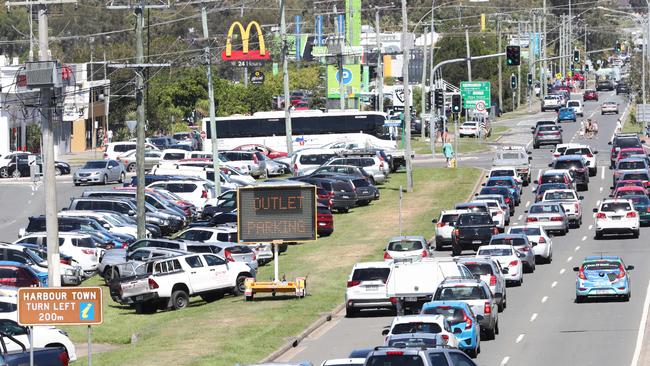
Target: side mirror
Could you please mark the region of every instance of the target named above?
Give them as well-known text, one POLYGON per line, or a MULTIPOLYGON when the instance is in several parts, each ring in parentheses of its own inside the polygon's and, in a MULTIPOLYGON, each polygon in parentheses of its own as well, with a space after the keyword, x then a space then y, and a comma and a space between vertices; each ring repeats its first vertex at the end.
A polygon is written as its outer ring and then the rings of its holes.
POLYGON ((528 213, 528 210, 525 210, 524 213, 528 213))
POLYGON ((479 193, 476 193, 473 195, 478 196, 479 196, 479 193))
POLYGON ((586 161, 586 166, 590 166, 591 165, 590 161, 586 161))
POLYGON ((597 208, 593 208, 592 212, 593 211, 595 213, 599 212, 598 211, 598 209, 597 208))
POLYGON ((608 145, 612 145, 612 142, 610 141, 609 140, 608 145))
POLYGON ((26 232, 25 228, 20 228, 18 234, 19 238, 20 238, 24 236, 25 236, 26 232))
POLYGON ((591 153, 595 154, 598 154, 598 151, 594 151, 591 153))
POLYGON ((479 315, 481 314, 477 315, 476 316, 476 320, 478 321, 482 321, 484 319, 483 315, 479 315))
POLYGON ((507 274, 509 273, 509 269, 507 268, 503 268, 501 272, 503 273, 501 274, 507 274))
POLYGON ((554 164, 553 163, 549 163, 548 166, 549 167, 553 167, 554 164))
POLYGON ((628 265, 626 268, 626 270, 634 270, 635 267, 632 265, 628 265))
POLYGON ((130 216, 134 216, 136 215, 135 211, 131 210, 130 210, 126 213, 130 216))
POLYGON ((388 334, 390 330, 387 328, 385 329, 383 329, 381 333, 384 336, 388 335, 388 334))
POLYGON ((460 334, 462 333, 462 329, 458 328, 455 328, 453 331, 454 334, 460 334))
POLYGON ((584 200, 584 196, 579 196, 578 199, 580 200, 584 200))
POLYGON ((539 184, 538 180, 534 180, 533 183, 535 184, 539 184))
POLYGON ((615 188, 612 186, 609 187, 611 191, 612 190, 615 188))
POLYGON ((573 271, 576 272, 580 271, 579 270, 579 267, 573 267, 573 271))
POLYGON ((101 225, 105 228, 108 229, 110 229, 110 225, 105 223, 106 224, 101 225))
POLYGON ((438 221, 438 219, 434 219, 430 222, 435 223, 439 222, 438 221))
POLYGON ((482 183, 481 186, 485 186, 485 183, 482 183))
POLYGON ((532 161, 533 158, 530 156, 528 158, 529 161, 532 161))
POLYGON ((611 194, 607 196, 610 198, 612 198, 615 197, 611 194))

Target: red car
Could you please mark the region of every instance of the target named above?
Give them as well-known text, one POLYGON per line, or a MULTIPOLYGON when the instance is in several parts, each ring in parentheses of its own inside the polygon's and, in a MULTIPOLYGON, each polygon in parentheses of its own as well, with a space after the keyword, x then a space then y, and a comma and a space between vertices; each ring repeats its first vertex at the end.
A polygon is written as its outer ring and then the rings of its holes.
POLYGON ((645 152, 643 148, 639 147, 633 147, 629 148, 621 148, 618 152, 616 159, 617 162, 622 159, 626 159, 632 155, 645 155, 645 152))
POLYGON ((249 144, 245 145, 242 145, 235 148, 232 150, 243 151, 258 151, 264 154, 270 159, 285 157, 288 155, 286 152, 275 150, 267 146, 259 144, 249 144))
POLYGON ((624 186, 616 189, 613 195, 613 198, 625 198, 626 196, 633 195, 646 195, 647 197, 647 191, 644 187, 636 186, 624 186))
POLYGON ((334 230, 333 216, 329 207, 325 205, 319 203, 317 207, 317 232, 319 236, 328 236, 332 234, 334 230))
POLYGON ((586 101, 591 100, 598 101, 598 95, 597 91, 592 89, 587 89, 583 94, 583 102, 586 101))

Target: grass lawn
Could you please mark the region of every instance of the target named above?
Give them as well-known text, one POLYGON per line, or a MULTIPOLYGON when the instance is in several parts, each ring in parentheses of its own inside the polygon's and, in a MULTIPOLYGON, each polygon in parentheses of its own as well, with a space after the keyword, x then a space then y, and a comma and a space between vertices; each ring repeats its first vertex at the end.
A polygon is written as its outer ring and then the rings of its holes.
MULTIPOLYGON (((459 140, 459 149, 461 154, 468 153, 482 152, 483 151, 489 150, 488 142, 494 142, 502 135, 507 132, 510 128, 505 126, 493 126, 491 136, 485 140, 468 137, 464 137, 459 140)), ((430 142, 419 140, 421 139, 413 139, 411 143, 413 151, 417 154, 431 154, 430 142)), ((453 136, 454 130, 454 126, 449 126, 449 134, 453 136)), ((442 146, 439 142, 436 145, 436 151, 439 153, 442 146)))
MULTIPOLYGON (((114 303, 105 287, 104 324, 93 328, 93 342, 123 345, 115 350, 93 355, 93 361, 99 365, 216 365, 250 364, 258 361, 276 349, 289 338, 296 335, 325 312, 330 311, 343 301, 346 280, 353 263, 365 260, 381 260, 382 250, 388 238, 398 234, 398 193, 400 184, 405 186, 405 173, 394 173, 387 184, 381 187, 381 199, 366 207, 353 209, 349 214, 335 214, 335 231, 332 236, 307 244, 293 246, 280 257, 280 272, 288 279, 307 274, 309 295, 304 299, 273 299, 268 295, 261 295, 253 302, 244 302, 242 297, 229 296, 208 305, 198 298, 192 301, 189 308, 179 311, 168 311, 150 315, 136 315, 133 310, 114 303), (133 333, 138 335, 137 343, 129 344, 133 333)), ((405 194, 402 213, 404 234, 432 236, 434 230, 429 220, 441 210, 466 199, 480 175, 480 171, 473 168, 446 169, 442 168, 415 168, 414 173, 415 188, 413 193, 405 194)), ((85 342, 86 327, 65 327, 74 342, 85 342)), ((265 280, 272 276, 272 264, 260 269, 258 279, 265 280)), ((104 285, 99 279, 93 279, 83 285, 104 285)), ((83 359, 76 364, 85 364, 87 360, 83 359)))
POLYGON ((643 133, 643 124, 641 123, 635 124, 637 123, 632 123, 628 121, 623 125, 622 132, 625 133, 643 133))

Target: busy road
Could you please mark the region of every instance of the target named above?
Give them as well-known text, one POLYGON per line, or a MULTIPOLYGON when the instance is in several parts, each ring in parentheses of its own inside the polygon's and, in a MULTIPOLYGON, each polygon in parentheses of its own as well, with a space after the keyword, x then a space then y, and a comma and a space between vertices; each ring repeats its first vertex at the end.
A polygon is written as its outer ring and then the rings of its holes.
MULTIPOLYGON (((639 350, 638 335, 649 285, 650 271, 650 250, 647 245, 648 228, 641 228, 641 236, 636 239, 618 236, 595 240, 593 209, 610 194, 612 174, 609 168, 609 144, 619 115, 600 115, 600 102, 585 102, 584 118, 596 119, 600 127, 599 133, 591 140, 581 140, 579 134, 580 123, 562 122, 564 142, 586 143, 597 152, 597 173, 590 181, 588 191, 582 192, 583 226, 571 230, 567 235, 554 237, 553 260, 550 264, 537 265, 535 273, 526 274, 523 286, 508 288, 508 307, 500 316, 500 331, 495 340, 482 342, 477 365, 599 365, 603 364, 628 365, 639 350), (588 255, 620 255, 626 263, 635 267, 631 274, 631 298, 629 302, 611 301, 591 301, 581 304, 575 303, 576 273, 572 270, 588 255)), ((394 314, 390 312, 367 312, 356 318, 346 318, 343 313, 338 314, 333 321, 315 332, 298 346, 279 358, 280 361, 309 361, 317 365, 326 359, 345 358, 353 350, 383 344, 382 328, 391 324, 394 314)), ((547 169, 552 159, 551 146, 532 149, 531 139, 526 145, 532 152, 533 178, 542 170, 547 169)), ((536 185, 524 188, 521 203, 511 221, 510 225, 525 224, 525 210, 535 201, 531 189, 536 185)), ((627 107, 623 98, 610 92, 601 94, 601 100, 619 102, 621 114, 627 107)), ((522 137, 530 134, 529 128, 535 124, 536 119, 530 119, 528 123, 518 123, 522 137)), ((545 112, 542 119, 555 119, 555 112, 545 112)), ((450 256, 450 251, 435 252, 435 256, 450 256)), ((582 96, 573 94, 576 100, 582 96)))

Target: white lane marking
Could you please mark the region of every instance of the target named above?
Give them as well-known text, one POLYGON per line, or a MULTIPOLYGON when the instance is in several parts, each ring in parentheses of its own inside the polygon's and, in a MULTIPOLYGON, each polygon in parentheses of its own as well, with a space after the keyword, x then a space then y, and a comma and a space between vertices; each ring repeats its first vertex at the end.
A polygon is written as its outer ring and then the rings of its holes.
POLYGON ((542 300, 541 298, 541 303, 545 303, 548 299, 548 296, 543 296, 542 300))
POLYGON ((600 206, 601 202, 601 200, 597 200, 597 206, 600 206))
POLYGON ((530 201, 527 201, 525 205, 525 207, 529 207, 530 203, 530 201))
POLYGON ((554 281, 551 285, 552 289, 553 288, 557 286, 557 281, 554 281))
POLYGON ((593 229, 593 225, 589 225, 588 230, 592 230, 593 229))
POLYGON ((559 273, 560 275, 564 274, 566 270, 563 268, 562 268, 559 273))
POLYGON ((600 193, 602 193, 604 189, 605 188, 601 187, 599 189, 600 193))
POLYGON ((574 257, 570 256, 567 258, 567 262, 570 262, 573 258, 574 257))
POLYGON ((537 313, 533 313, 530 319, 530 323, 531 322, 535 321, 538 315, 537 313))
POLYGON ((643 308, 643 313, 640 322, 633 359, 632 358, 631 366, 637 366, 639 359, 640 354, 642 347, 648 313, 648 309, 650 306, 650 280, 646 291, 646 295, 643 308))
POLYGON ((522 220, 523 216, 524 215, 519 215, 517 219, 518 220, 522 220))
POLYGON ((507 356, 503 358, 500 364, 500 366, 503 366, 507 364, 510 358, 510 357, 507 356))
POLYGON ((584 241, 586 241, 587 237, 588 236, 583 236, 581 240, 584 241))
POLYGON ((580 248, 580 246, 576 246, 575 248, 575 252, 577 252, 580 248))
POLYGON ((517 344, 521 342, 525 336, 525 334, 521 334, 517 337, 516 342, 517 344))
POLYGON ((604 180, 605 178, 605 168, 603 165, 601 168, 601 180, 604 180))

